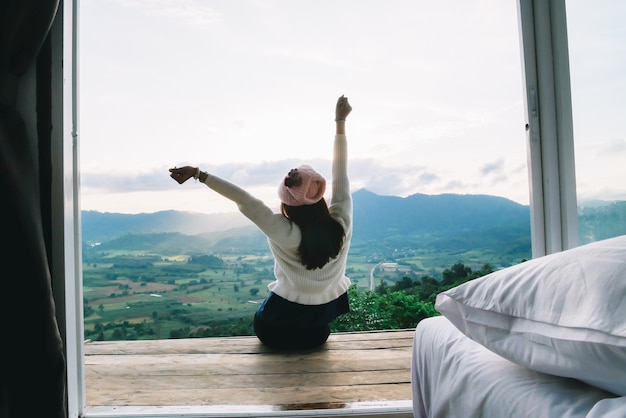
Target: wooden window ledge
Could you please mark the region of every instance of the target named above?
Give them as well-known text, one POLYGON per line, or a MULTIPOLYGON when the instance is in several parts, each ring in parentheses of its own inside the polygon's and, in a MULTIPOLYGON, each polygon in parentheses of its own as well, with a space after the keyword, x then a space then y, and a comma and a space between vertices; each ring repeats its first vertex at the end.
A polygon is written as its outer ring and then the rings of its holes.
POLYGON ((148 407, 176 407, 180 411, 191 407, 205 411, 247 411, 256 410, 273 411, 330 410, 397 407, 402 413, 393 416, 413 416, 407 413, 411 397, 410 372, 414 330, 390 330, 370 332, 334 333, 321 348, 303 351, 277 351, 266 348, 254 337, 199 338, 187 339, 87 342, 84 346, 86 401, 88 409, 96 411, 122 407, 130 411, 148 407))

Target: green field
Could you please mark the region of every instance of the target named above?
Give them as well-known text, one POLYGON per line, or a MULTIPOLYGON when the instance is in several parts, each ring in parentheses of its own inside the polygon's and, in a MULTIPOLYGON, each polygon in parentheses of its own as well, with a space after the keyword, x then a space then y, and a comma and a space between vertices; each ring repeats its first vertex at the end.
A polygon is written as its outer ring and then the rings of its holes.
MULTIPOLYGON (((273 279, 273 260, 269 251, 251 254, 189 254, 163 255, 148 251, 114 250, 101 251, 96 247, 87 247, 83 253, 83 290, 85 339, 98 340, 151 339, 241 335, 253 335, 252 318, 259 304, 268 294, 268 285, 273 279)), ((366 292, 370 287, 370 275, 374 267, 374 285, 392 286, 406 276, 416 281, 425 276, 440 279, 442 271, 456 263, 462 263, 476 270, 486 263, 499 266, 490 259, 499 259, 492 254, 468 251, 456 254, 447 254, 434 251, 394 250, 376 252, 363 248, 353 248, 350 253, 347 272, 358 292, 366 292), (396 267, 384 271, 378 267, 381 262, 393 262, 396 267)))

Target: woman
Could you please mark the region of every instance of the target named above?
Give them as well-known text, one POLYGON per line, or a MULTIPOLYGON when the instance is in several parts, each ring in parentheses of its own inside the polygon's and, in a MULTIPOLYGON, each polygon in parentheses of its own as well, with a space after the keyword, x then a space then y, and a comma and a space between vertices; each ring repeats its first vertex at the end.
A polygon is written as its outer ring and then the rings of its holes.
POLYGON ((299 349, 316 347, 323 344, 329 336, 331 323, 336 317, 349 311, 347 292, 351 280, 345 276, 347 257, 352 235, 352 203, 347 172, 347 144, 345 132, 345 122, 352 109, 347 98, 342 95, 337 101, 335 113, 336 128, 332 168, 332 196, 328 206, 324 198, 326 180, 309 165, 302 165, 291 170, 279 184, 278 193, 281 203, 281 213, 275 213, 265 204, 234 184, 191 166, 170 169, 170 176, 180 184, 193 177, 237 204, 240 211, 260 228, 267 237, 274 259, 274 269, 275 281, 269 284, 270 294, 259 307, 254 318, 254 329, 257 336, 267 346, 282 349, 299 349))

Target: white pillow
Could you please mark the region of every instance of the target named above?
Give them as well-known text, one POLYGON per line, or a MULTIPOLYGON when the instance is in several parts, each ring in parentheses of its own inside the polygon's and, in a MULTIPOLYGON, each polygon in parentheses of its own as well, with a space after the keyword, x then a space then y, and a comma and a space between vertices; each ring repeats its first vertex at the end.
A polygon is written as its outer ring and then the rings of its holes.
POLYGON ((560 376, 575 378, 618 395, 626 396, 626 235, 624 235, 538 258, 498 271, 443 292, 437 296, 435 308, 467 336, 508 360, 537 371, 560 376))

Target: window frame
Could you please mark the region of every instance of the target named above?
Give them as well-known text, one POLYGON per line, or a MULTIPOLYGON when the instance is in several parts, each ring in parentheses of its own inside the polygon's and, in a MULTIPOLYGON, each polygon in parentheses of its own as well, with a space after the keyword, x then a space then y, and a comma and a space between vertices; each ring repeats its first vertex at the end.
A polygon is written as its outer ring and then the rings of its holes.
POLYGON ((532 253, 533 258, 572 248, 578 246, 578 224, 571 93, 565 0, 518 0, 518 23, 520 34, 525 113, 528 170, 529 175, 532 253))
MULTIPOLYGON (((533 258, 577 246, 578 241, 572 111, 565 6, 565 0, 517 0, 522 62, 523 92, 526 123, 527 158, 529 176, 532 252, 533 258)), ((82 307, 81 225, 80 208, 79 124, 78 17, 79 0, 60 0, 58 13, 50 33, 52 44, 52 121, 52 166, 61 168, 52 172, 52 278, 59 326, 66 345, 68 417, 171 417, 250 416, 250 412, 232 413, 219 412, 215 414, 201 407, 164 407, 118 408, 91 410, 87 409, 84 367, 82 307)), ((261 413, 257 416, 276 417, 295 416, 324 417, 347 416, 357 417, 411 415, 410 405, 399 405, 332 411, 322 410, 261 413)))

